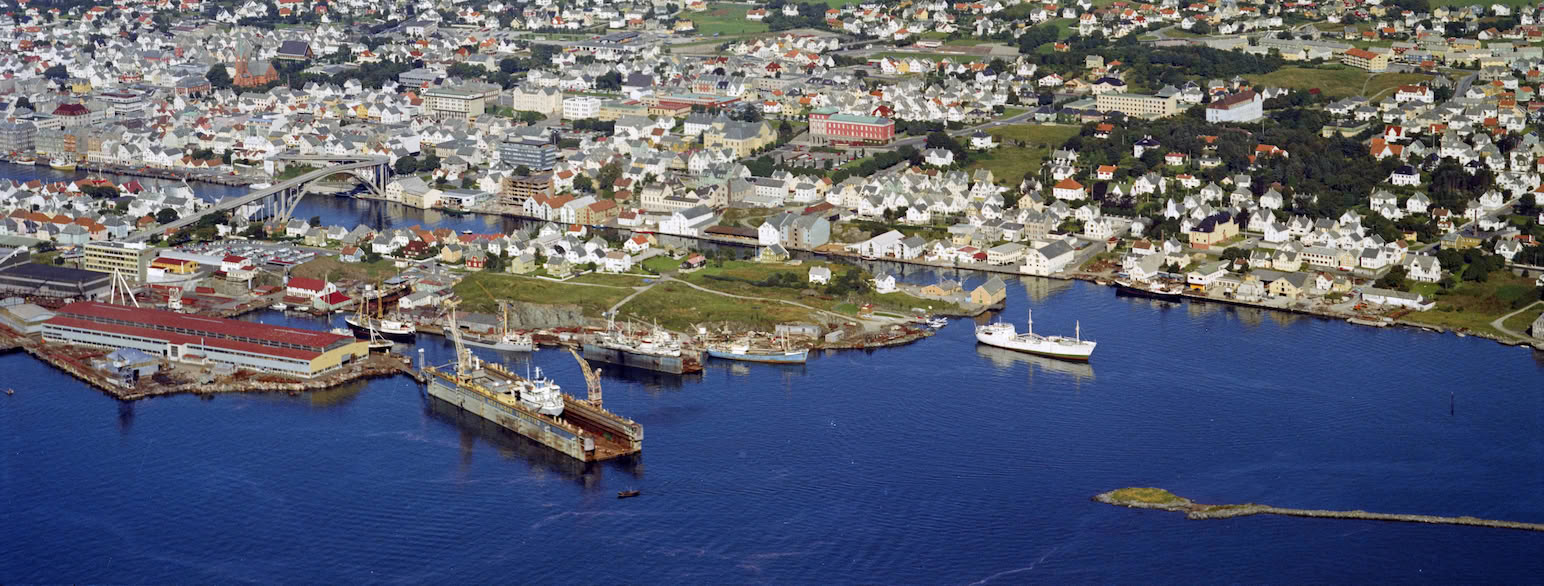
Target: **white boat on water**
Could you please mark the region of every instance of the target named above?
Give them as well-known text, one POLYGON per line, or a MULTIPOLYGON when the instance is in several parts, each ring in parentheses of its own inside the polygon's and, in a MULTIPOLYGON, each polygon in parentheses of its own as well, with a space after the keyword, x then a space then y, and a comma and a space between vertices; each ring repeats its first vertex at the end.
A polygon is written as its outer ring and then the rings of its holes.
POLYGON ((1007 323, 995 323, 976 327, 976 337, 979 343, 1033 354, 1075 361, 1088 361, 1096 346, 1096 342, 1081 340, 1080 324, 1075 331, 1075 337, 1055 336, 1044 336, 1033 333, 1032 326, 1032 318, 1026 318, 1026 331, 1022 334, 1017 332, 1014 325, 1007 323))
POLYGON ((539 366, 533 375, 517 383, 520 404, 528 409, 550 416, 557 416, 562 414, 564 407, 564 402, 560 386, 545 377, 539 366))
POLYGON ((289 306, 283 303, 277 303, 270 306, 270 309, 278 311, 285 311, 289 309, 289 306))
POLYGON ((530 333, 507 332, 492 347, 496 350, 518 352, 528 352, 536 350, 533 338, 530 333))

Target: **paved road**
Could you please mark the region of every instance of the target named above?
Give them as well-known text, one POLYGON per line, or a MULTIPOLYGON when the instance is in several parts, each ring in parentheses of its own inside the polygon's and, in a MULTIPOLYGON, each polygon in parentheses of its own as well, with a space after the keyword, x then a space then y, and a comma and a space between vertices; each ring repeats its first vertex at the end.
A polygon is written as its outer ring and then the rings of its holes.
POLYGON ((1530 336, 1524 333, 1511 330, 1504 326, 1504 321, 1518 314, 1526 311, 1544 301, 1537 301, 1516 311, 1509 313, 1498 318, 1490 323, 1491 326, 1502 333, 1520 338, 1525 340, 1529 340, 1530 336))

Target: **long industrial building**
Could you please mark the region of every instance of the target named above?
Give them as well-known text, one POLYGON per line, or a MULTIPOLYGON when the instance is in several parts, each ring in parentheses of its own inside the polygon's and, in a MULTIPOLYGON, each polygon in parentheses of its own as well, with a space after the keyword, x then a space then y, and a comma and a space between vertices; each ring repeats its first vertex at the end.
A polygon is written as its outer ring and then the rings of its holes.
POLYGON ((203 317, 158 310, 95 302, 77 302, 66 305, 42 326, 44 341, 115 348, 134 348, 162 358, 181 362, 227 364, 235 367, 310 377, 329 372, 368 355, 367 344, 351 336, 232 320, 203 317))

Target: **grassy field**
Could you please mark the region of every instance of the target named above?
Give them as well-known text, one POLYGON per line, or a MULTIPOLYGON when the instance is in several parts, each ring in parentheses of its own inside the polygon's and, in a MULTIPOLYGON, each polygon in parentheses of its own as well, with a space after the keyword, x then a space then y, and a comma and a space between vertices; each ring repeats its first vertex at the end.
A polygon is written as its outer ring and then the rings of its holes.
POLYGON ((739 299, 701 291, 680 283, 668 282, 654 287, 632 299, 620 311, 623 318, 631 316, 659 323, 662 327, 685 332, 697 324, 727 322, 769 329, 779 323, 812 321, 813 317, 810 310, 777 302, 739 299))
POLYGON ((992 128, 987 132, 1001 141, 1005 139, 1028 142, 1030 146, 1001 146, 989 152, 984 158, 971 164, 971 169, 984 168, 992 171, 997 184, 1016 185, 1026 173, 1037 172, 1050 152, 1081 131, 1079 127, 1070 126, 1020 124, 992 128))
POLYGON ((644 278, 630 275, 624 275, 604 273, 587 273, 567 280, 566 282, 596 284, 621 287, 635 287, 645 285, 644 278))
POLYGON ((468 311, 492 312, 497 310, 497 299, 546 304, 571 304, 580 306, 586 316, 598 316, 632 292, 629 288, 602 287, 552 282, 545 280, 504 274, 479 272, 470 274, 453 288, 454 293, 463 300, 463 308, 468 311))
POLYGON ((681 17, 692 21, 698 33, 704 35, 712 35, 716 33, 726 35, 737 34, 760 33, 770 31, 769 27, 765 23, 747 20, 745 16, 751 6, 736 4, 710 4, 707 12, 695 13, 683 13, 681 17))
POLYGON ((1445 294, 1436 295, 1437 308, 1429 311, 1410 313, 1403 318, 1407 321, 1453 329, 1462 328, 1478 332, 1501 334, 1490 326, 1490 322, 1515 310, 1511 304, 1520 299, 1534 299, 1536 289, 1531 279, 1504 272, 1495 272, 1486 283, 1464 282, 1445 294))
MULTIPOLYGON (((1529 329, 1533 322, 1542 314, 1544 314, 1544 305, 1536 305, 1531 308, 1505 320, 1503 324, 1507 329, 1522 333, 1530 333, 1529 329)), ((1540 333, 1533 333, 1536 335, 1544 335, 1544 331, 1540 333)))
POLYGON ((343 263, 333 256, 323 256, 294 267, 290 272, 291 276, 308 278, 325 279, 332 281, 348 280, 372 282, 395 276, 399 271, 390 260, 380 260, 373 263, 343 263))
POLYGON ((668 256, 661 255, 649 258, 642 263, 643 269, 659 273, 664 273, 678 269, 681 261, 675 259, 668 256))
POLYGON ((1420 74, 1392 73, 1373 74, 1370 81, 1368 72, 1348 67, 1332 68, 1285 67, 1268 74, 1245 76, 1252 82, 1268 86, 1284 87, 1302 90, 1319 89, 1324 95, 1335 98, 1362 95, 1364 90, 1371 96, 1403 84, 1410 84, 1430 79, 1429 75, 1420 74))

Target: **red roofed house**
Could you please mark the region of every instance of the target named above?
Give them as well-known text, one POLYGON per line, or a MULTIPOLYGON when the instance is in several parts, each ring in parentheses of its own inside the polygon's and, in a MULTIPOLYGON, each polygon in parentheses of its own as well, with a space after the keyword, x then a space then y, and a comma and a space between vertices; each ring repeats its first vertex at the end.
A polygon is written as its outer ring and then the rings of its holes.
POLYGON ((336 285, 320 279, 297 277, 291 277, 286 285, 286 296, 297 297, 313 300, 336 292, 336 285))

